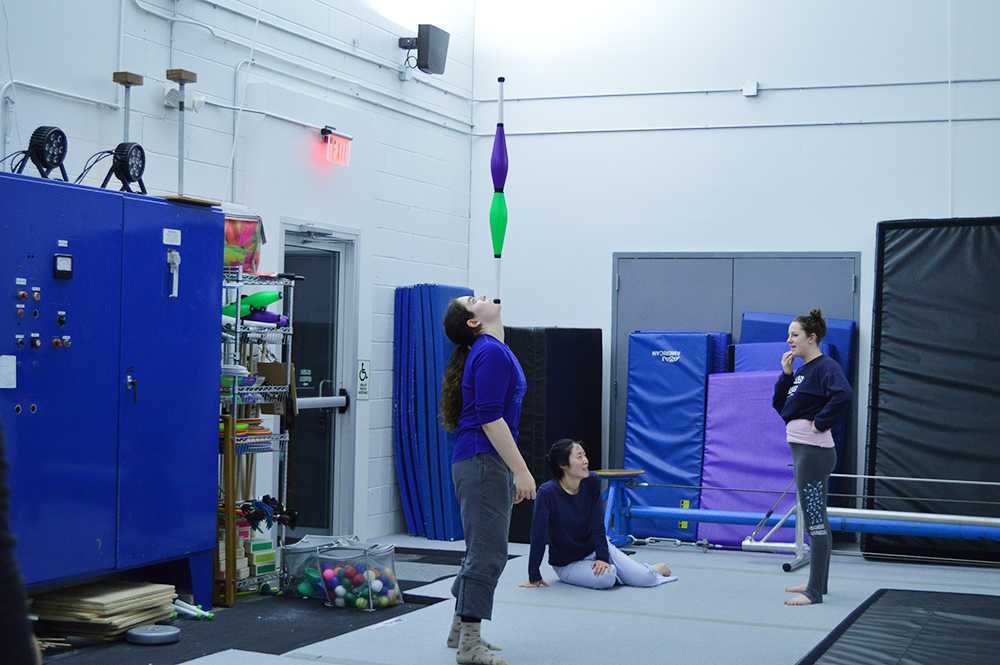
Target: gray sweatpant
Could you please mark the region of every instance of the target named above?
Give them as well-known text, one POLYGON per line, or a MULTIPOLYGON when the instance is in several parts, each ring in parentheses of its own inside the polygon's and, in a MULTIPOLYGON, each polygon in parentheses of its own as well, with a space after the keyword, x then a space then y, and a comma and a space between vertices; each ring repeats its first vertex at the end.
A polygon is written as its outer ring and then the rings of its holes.
POLYGON ((452 593, 456 600, 456 615, 491 620, 495 587, 507 561, 508 551, 508 537, 514 492, 513 475, 498 454, 480 454, 452 464, 452 477, 459 503, 466 545, 466 553, 460 570, 452 586, 452 593))
POLYGON ((823 594, 828 593, 828 577, 832 546, 832 536, 827 513, 827 488, 829 477, 835 466, 837 458, 835 448, 826 448, 805 444, 789 443, 792 452, 795 478, 798 494, 798 498, 804 514, 797 517, 805 520, 805 529, 810 537, 810 573, 805 595, 814 603, 821 603, 823 594))

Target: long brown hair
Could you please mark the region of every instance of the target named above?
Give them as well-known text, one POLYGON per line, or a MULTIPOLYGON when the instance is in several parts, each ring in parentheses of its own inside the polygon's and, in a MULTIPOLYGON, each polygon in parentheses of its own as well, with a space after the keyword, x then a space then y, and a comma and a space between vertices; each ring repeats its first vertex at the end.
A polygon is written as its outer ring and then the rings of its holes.
POLYGON ((466 359, 471 351, 471 347, 482 327, 469 327, 468 322, 474 316, 458 298, 450 302, 443 321, 446 336, 456 345, 445 371, 442 388, 441 411, 441 419, 446 431, 451 432, 457 429, 463 405, 462 394, 462 381, 466 359))
POLYGON ((827 329, 825 320, 820 309, 811 309, 808 315, 804 315, 798 316, 795 320, 801 326, 807 337, 810 335, 816 335, 816 343, 819 344, 822 339, 826 336, 827 329))

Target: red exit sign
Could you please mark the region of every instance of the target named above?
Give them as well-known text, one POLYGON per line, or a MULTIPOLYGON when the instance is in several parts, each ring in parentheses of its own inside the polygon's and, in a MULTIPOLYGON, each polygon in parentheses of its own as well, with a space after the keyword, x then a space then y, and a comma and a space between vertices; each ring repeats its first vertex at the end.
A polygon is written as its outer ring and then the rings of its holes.
POLYGON ((329 133, 324 138, 326 145, 326 160, 332 164, 345 167, 349 165, 350 159, 352 138, 334 133, 329 133))

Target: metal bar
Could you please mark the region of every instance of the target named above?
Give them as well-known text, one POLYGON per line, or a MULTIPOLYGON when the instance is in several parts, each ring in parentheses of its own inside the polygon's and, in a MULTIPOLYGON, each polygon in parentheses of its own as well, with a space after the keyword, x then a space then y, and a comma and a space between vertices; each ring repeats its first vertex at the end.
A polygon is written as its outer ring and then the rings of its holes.
POLYGON ((908 481, 934 483, 959 484, 989 486, 1000 487, 1000 482, 988 481, 961 480, 945 479, 923 478, 883 476, 860 474, 831 474, 831 477, 850 478, 860 478, 880 480, 908 481))
MULTIPOLYGON (((788 509, 780 520, 768 532, 759 542, 768 542, 768 539, 781 528, 785 525, 789 518, 796 509, 796 504, 792 504, 788 509)), ((795 526, 797 530, 801 527, 796 521, 795 526)))
MULTIPOLYGON (((951 499, 931 497, 897 496, 881 495, 862 493, 838 493, 830 492, 827 496, 832 497, 857 498, 891 500, 903 500, 937 502, 960 503, 987 505, 1000 505, 1000 501, 957 499, 951 499)), ((716 487, 661 483, 634 482, 632 487, 650 487, 739 492, 765 494, 783 494, 783 491, 760 489, 724 487, 716 487)))
POLYGON ((232 607, 236 600, 236 564, 237 530, 235 508, 236 478, 236 458, 233 439, 236 428, 235 412, 226 418, 223 457, 223 488, 224 498, 223 502, 225 533, 225 555, 226 561, 224 578, 223 601, 224 606, 232 607))
POLYGON ((832 518, 859 519, 877 519, 928 524, 971 526, 994 528, 1000 528, 1000 518, 963 515, 943 514, 937 514, 845 508, 836 508, 830 507, 827 514, 832 518))
POLYGON ((182 80, 178 82, 180 96, 178 106, 178 110, 179 114, 178 119, 178 195, 183 197, 184 189, 184 157, 185 111, 185 84, 182 80))
POLYGON ((131 85, 124 85, 124 117, 123 138, 123 142, 129 142, 129 138, 130 106, 130 93, 131 85))

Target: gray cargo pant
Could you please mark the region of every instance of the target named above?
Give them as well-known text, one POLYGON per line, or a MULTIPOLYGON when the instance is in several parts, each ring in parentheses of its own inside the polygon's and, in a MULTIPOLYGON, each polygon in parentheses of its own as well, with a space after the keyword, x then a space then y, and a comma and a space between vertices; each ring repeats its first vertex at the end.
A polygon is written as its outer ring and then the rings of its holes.
POLYGON ((498 454, 481 454, 452 464, 452 478, 459 502, 466 545, 466 553, 461 569, 452 586, 452 593, 456 600, 456 615, 491 620, 495 587, 507 561, 508 551, 508 537, 514 492, 513 485, 513 474, 498 454))

